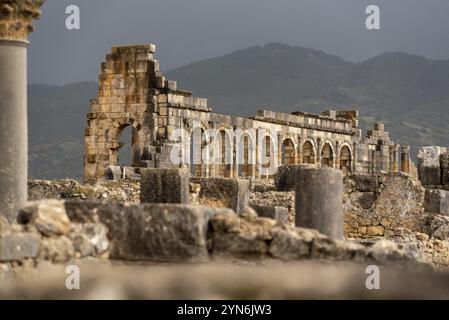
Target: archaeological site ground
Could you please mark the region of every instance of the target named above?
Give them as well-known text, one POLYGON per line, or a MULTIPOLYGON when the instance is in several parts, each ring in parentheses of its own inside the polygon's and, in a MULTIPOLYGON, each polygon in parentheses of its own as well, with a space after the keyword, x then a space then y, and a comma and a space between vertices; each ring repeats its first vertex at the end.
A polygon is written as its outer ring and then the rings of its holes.
MULTIPOLYGON (((27 64, 28 36, 33 30, 33 20, 40 17, 42 1, 29 0, 0 0, 0 299, 228 299, 237 300, 330 299, 449 299, 449 146, 409 146, 389 132, 393 125, 377 121, 367 130, 360 125, 361 112, 355 107, 348 109, 329 107, 317 113, 300 111, 282 112, 265 106, 251 116, 237 116, 214 110, 206 98, 180 87, 175 79, 167 79, 158 59, 164 60, 160 46, 150 43, 113 44, 98 62, 98 89, 85 113, 84 132, 79 132, 84 145, 83 179, 35 180, 28 176, 27 64), (130 142, 127 150, 122 138, 127 130, 130 142), (129 162, 122 158, 125 149, 129 162), (415 158, 412 148, 419 150, 415 158)), ((190 308, 187 304, 177 312, 185 315, 208 310, 190 308)))

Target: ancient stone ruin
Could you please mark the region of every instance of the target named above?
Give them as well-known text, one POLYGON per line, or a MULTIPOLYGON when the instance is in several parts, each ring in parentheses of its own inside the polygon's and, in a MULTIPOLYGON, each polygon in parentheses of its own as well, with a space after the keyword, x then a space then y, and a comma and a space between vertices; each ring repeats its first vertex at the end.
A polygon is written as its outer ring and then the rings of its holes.
POLYGON ((380 122, 364 137, 358 123, 356 111, 327 111, 317 115, 301 112, 286 114, 263 110, 253 117, 245 118, 212 113, 205 99, 193 98, 191 93, 177 88, 176 83, 165 79, 154 56, 155 45, 113 47, 102 66, 98 98, 93 100, 85 134, 85 184, 74 180, 48 181, 28 180, 28 203, 11 213, 0 208, 0 280, 7 284, 0 287, 0 297, 74 298, 73 293, 64 289, 65 266, 78 266, 83 271, 83 286, 76 298, 105 298, 99 294, 107 291, 107 298, 274 298, 387 298, 446 297, 449 260, 449 152, 443 147, 424 147, 420 150, 417 169, 410 158, 410 147, 394 144, 380 122), (375 296, 363 288, 367 264, 382 267, 383 291, 375 296), (122 167, 119 157, 121 134, 126 127, 132 127, 132 164, 122 167), (30 279, 18 285, 15 279, 30 274, 30 279), (319 286, 317 279, 333 284, 328 287, 319 286), (431 291, 421 290, 425 284, 431 291))
POLYGON ((261 110, 253 117, 245 118, 213 113, 205 98, 194 98, 191 92, 179 89, 176 82, 167 80, 160 70, 159 61, 154 58, 156 47, 151 44, 135 46, 115 46, 101 66, 98 95, 92 102, 85 134, 85 165, 84 176, 86 181, 95 182, 108 176, 122 177, 124 168, 120 168, 119 152, 123 145, 120 141, 121 132, 127 127, 132 127, 132 139, 131 146, 132 160, 127 169, 133 173, 140 173, 139 168, 187 168, 195 177, 211 177, 244 178, 273 176, 279 166, 306 164, 318 167, 329 167, 355 173, 370 173, 402 171, 409 173, 410 149, 406 146, 401 148, 391 140, 382 123, 377 123, 365 138, 358 126, 358 111, 326 111, 318 115, 302 112, 294 112, 290 114, 261 110), (178 161, 173 160, 173 153, 183 153, 178 161))

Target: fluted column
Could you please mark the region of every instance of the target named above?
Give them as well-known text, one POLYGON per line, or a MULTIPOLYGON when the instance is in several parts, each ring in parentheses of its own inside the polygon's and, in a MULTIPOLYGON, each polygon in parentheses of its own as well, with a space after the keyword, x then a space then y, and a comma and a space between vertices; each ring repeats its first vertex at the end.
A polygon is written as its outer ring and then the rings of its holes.
POLYGON ((32 21, 40 16, 40 7, 44 1, 32 0, 0 0, 0 214, 11 220, 15 219, 17 210, 27 202, 27 177, 28 173, 27 166, 28 155, 27 124, 27 56, 28 36, 33 30, 32 21))

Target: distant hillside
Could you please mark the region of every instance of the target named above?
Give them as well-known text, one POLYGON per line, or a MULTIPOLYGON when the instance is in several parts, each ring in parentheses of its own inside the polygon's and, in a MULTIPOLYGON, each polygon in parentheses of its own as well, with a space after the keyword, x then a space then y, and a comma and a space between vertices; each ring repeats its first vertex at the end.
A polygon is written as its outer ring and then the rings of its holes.
MULTIPOLYGON (((434 61, 404 53, 386 53, 357 64, 344 61, 340 58, 316 50, 273 43, 241 50, 224 56, 196 62, 166 73, 168 79, 177 80, 180 88, 192 90, 196 96, 207 97, 215 112, 239 115, 250 115, 262 107, 285 112, 300 110, 316 112, 331 108, 340 109, 356 108, 360 110, 362 126, 366 127, 376 120, 382 120, 396 141, 413 145, 415 153, 417 146, 435 144, 449 146, 449 122, 446 117, 449 112, 449 61, 434 61)), ((89 102, 96 94, 96 84, 92 81, 61 87, 34 85, 29 86, 30 120, 30 176, 56 178, 69 176, 82 177, 83 135, 89 102)))
POLYGON ((96 96, 97 86, 96 82, 83 82, 61 87, 36 84, 28 86, 29 102, 29 177, 52 179, 71 177, 82 178, 84 140, 84 130, 86 126, 86 114, 89 110, 89 101, 96 96))
POLYGON ((311 49, 272 43, 262 47, 258 46, 243 50, 221 57, 200 61, 168 72, 167 77, 177 81, 180 87, 192 90, 197 95, 208 97, 211 105, 218 112, 247 115, 252 114, 262 106, 276 110, 288 112, 299 110, 318 112, 331 107, 337 109, 355 108, 361 110, 362 126, 368 126, 375 120, 381 120, 386 123, 386 127, 398 142, 413 145, 415 153, 417 146, 433 144, 449 145, 449 122, 446 115, 449 111, 449 60, 441 61, 433 61, 425 58, 404 53, 386 53, 357 64, 344 61, 338 57, 311 49))

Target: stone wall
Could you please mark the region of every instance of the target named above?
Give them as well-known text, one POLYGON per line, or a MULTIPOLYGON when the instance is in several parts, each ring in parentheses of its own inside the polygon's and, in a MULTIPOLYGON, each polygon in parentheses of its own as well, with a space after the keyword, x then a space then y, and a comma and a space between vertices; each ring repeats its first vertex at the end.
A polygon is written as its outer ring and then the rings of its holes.
POLYGON ((427 263, 414 251, 391 243, 383 242, 364 245, 349 241, 334 241, 314 230, 290 227, 272 219, 258 217, 254 210, 248 209, 237 215, 233 210, 193 206, 166 204, 105 204, 94 202, 46 200, 30 203, 20 211, 17 224, 10 225, 5 219, 0 220, 0 265, 6 264, 12 267, 14 263, 28 261, 37 265, 45 261, 56 263, 63 263, 75 258, 93 257, 98 259, 111 259, 129 261, 175 262, 207 261, 221 259, 242 259, 248 261, 255 259, 276 259, 282 261, 305 260, 317 259, 321 260, 377 263, 383 265, 394 263, 394 267, 416 267, 427 263), (389 251, 385 251, 385 246, 389 246, 389 251))
MULTIPOLYGON (((84 176, 86 181, 93 182, 104 179, 108 167, 120 165, 119 152, 123 145, 119 140, 125 127, 132 127, 131 153, 132 161, 128 166, 151 168, 188 168, 193 177, 263 177, 273 175, 281 164, 308 164, 316 166, 329 166, 348 172, 370 173, 399 170, 399 146, 392 141, 382 124, 377 124, 364 138, 358 126, 358 111, 326 111, 321 114, 298 112, 290 114, 261 110, 253 117, 245 118, 213 113, 206 99, 193 97, 191 92, 178 89, 176 82, 167 80, 160 70, 158 61, 154 59, 155 45, 137 45, 133 46, 115 46, 102 64, 99 79, 98 97, 92 102, 85 134, 85 165, 84 176), (176 163, 171 159, 172 151, 178 147, 182 149, 180 163, 176 163), (199 141, 197 150, 190 151, 190 145, 195 139, 199 141), (264 150, 262 146, 271 144, 273 149, 264 150), (265 171, 265 166, 273 168, 272 173, 265 171), (176 130, 183 130, 182 135, 176 130), (270 158, 264 162, 265 157, 270 158)), ((408 162, 410 156, 404 155, 403 160, 408 162)), ((409 170, 406 164, 400 167, 409 170)))
POLYGON ((380 174, 378 175, 353 175, 345 178, 345 232, 347 237, 360 238, 365 238, 383 236, 391 238, 397 236, 401 227, 416 232, 426 232, 425 227, 429 215, 424 212, 424 206, 425 190, 419 182, 406 175, 398 174, 384 175, 380 174))

